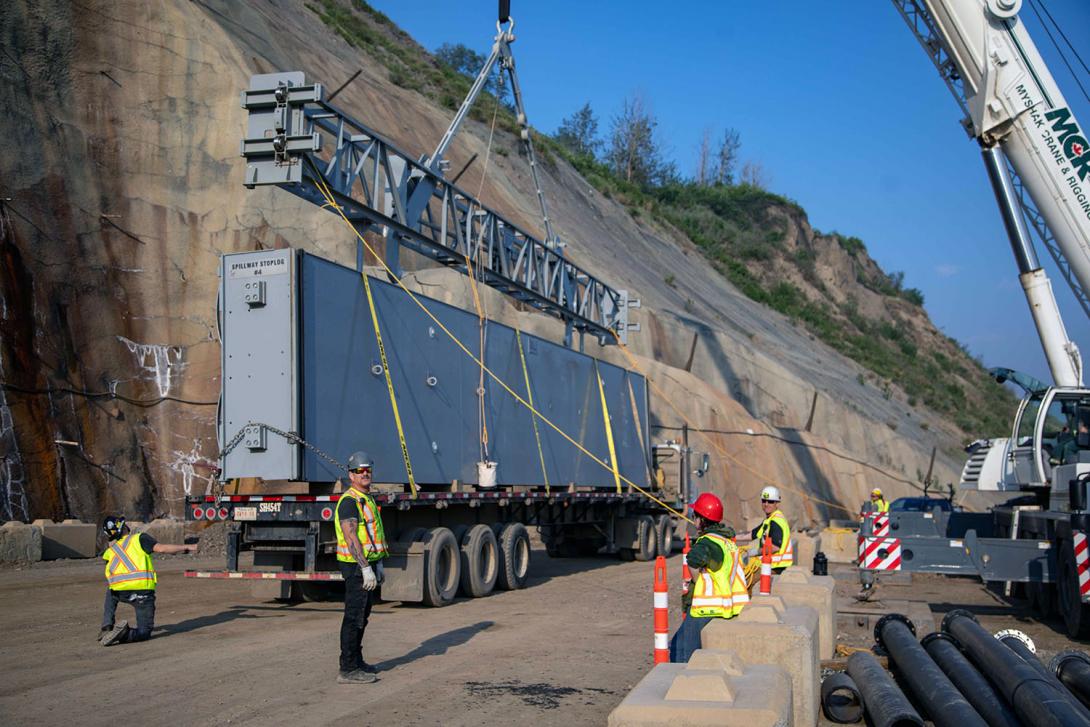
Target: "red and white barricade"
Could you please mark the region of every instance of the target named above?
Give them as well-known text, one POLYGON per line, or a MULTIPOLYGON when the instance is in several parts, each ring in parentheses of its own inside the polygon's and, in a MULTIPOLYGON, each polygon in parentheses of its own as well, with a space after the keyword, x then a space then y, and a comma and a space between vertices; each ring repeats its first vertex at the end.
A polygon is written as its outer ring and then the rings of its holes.
POLYGON ((873 570, 886 570, 897 571, 901 570, 902 558, 901 559, 902 548, 900 538, 878 537, 862 537, 859 544, 859 564, 861 568, 873 570))
POLYGON ((1085 533, 1078 531, 1073 531, 1073 546, 1081 600, 1085 602, 1090 602, 1090 544, 1085 533))

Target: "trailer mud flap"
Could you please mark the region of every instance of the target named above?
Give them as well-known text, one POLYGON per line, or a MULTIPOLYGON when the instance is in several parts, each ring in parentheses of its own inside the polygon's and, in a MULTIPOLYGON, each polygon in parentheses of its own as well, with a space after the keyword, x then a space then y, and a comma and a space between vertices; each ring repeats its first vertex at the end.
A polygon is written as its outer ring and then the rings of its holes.
POLYGON ((422 602, 424 593, 425 563, 424 555, 426 544, 419 542, 408 543, 402 542, 391 542, 389 546, 390 555, 384 560, 385 580, 382 586, 381 597, 385 601, 422 602))

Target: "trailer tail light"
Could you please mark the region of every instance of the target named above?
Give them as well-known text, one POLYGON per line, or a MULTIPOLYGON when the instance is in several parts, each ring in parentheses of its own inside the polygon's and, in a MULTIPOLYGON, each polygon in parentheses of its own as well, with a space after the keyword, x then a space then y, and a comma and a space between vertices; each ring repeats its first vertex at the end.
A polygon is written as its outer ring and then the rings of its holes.
POLYGON ((203 508, 198 507, 193 509, 193 514, 194 518, 199 520, 204 518, 204 512, 203 508))
POLYGON ((229 510, 225 507, 221 507, 219 510, 218 515, 220 519, 226 520, 229 514, 229 510))
POLYGON ((329 507, 324 507, 321 512, 321 518, 324 520, 330 520, 333 515, 333 510, 329 507))

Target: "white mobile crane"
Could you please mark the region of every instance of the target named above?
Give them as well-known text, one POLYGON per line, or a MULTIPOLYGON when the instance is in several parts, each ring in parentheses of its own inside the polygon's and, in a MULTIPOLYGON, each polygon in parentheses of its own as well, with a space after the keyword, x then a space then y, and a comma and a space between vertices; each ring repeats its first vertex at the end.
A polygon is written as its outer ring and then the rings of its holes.
POLYGON ((890 513, 889 524, 864 521, 860 555, 864 567, 979 574, 985 581, 1025 582, 1032 605, 1044 613, 1058 605, 1071 636, 1090 635, 1090 552, 1085 535, 1090 528, 1086 487, 1090 476, 1090 389, 1083 388, 1081 355, 1067 334, 1047 275, 1040 264, 1030 234, 1031 226, 1051 253, 1086 313, 1090 310, 1090 144, 1019 18, 1023 0, 893 0, 962 108, 966 132, 978 142, 1018 266, 1019 277, 1054 380, 1051 386, 1002 368, 994 371, 998 379, 1018 382, 1026 391, 1009 438, 978 443, 963 471, 961 487, 994 492, 1030 492, 1033 496, 992 509, 991 513, 890 513))

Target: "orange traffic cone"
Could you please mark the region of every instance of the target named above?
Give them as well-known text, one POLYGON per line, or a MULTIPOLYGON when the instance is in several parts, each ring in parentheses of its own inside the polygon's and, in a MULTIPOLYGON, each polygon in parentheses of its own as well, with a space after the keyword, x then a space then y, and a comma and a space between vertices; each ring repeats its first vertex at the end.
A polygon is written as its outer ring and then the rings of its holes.
POLYGON ((772 543, 770 538, 766 537, 764 542, 762 556, 759 589, 760 595, 771 595, 772 567, 772 543))
POLYGON ((654 646, 654 664, 669 663, 669 655, 668 592, 665 557, 660 555, 656 559, 654 573, 653 600, 654 646))

